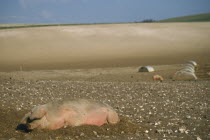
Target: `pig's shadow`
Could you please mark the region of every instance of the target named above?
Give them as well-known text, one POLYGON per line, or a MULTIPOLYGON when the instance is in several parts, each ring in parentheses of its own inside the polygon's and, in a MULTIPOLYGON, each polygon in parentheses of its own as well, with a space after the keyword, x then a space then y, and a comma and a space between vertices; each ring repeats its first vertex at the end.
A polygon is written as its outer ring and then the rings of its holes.
POLYGON ((16 128, 16 130, 26 133, 28 133, 32 131, 33 130, 28 129, 27 125, 25 124, 19 124, 16 128))

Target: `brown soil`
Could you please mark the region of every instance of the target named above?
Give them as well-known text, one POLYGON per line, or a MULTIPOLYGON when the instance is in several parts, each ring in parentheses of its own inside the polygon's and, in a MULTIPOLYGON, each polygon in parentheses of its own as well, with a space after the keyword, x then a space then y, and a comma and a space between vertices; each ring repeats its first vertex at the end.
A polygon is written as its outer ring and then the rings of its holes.
POLYGON ((206 73, 210 72, 210 46, 209 38, 210 32, 210 23, 174 23, 158 24, 139 24, 105 25, 37 28, 4 30, 0 30, 0 74, 0 140, 12 140, 33 139, 46 140, 85 139, 132 139, 175 140, 179 139, 188 140, 201 138, 203 140, 209 139, 209 126, 208 103, 210 87, 210 76, 206 73), (121 119, 120 123, 115 125, 104 125, 100 127, 90 126, 68 127, 53 131, 35 130, 27 133, 16 129, 25 113, 35 106, 47 103, 51 101, 65 99, 70 99, 85 98, 104 102, 112 106, 118 113, 121 119), (176 71, 180 69, 187 60, 195 60, 199 65, 195 72, 198 77, 198 81, 173 81, 171 78, 176 71), (144 65, 152 65, 155 69, 154 73, 138 72, 139 67, 144 65), (157 74, 162 75, 165 81, 161 82, 152 80, 152 76, 157 74), (180 128, 184 128, 182 133, 180 128))

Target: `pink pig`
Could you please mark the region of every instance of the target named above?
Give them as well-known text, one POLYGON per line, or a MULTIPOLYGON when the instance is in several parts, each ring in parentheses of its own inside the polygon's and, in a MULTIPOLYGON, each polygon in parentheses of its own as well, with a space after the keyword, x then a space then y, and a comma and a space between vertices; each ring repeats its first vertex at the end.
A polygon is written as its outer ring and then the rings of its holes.
POLYGON ((43 105, 38 106, 33 108, 30 112, 25 115, 21 122, 21 123, 26 125, 27 129, 31 130, 36 128, 40 129, 44 129, 53 130, 58 129, 62 127, 70 126, 91 125, 95 125, 100 126, 107 123, 111 124, 115 124, 119 122, 120 120, 117 113, 108 105, 88 100, 82 99, 78 100, 72 101, 66 101, 54 102, 43 105))

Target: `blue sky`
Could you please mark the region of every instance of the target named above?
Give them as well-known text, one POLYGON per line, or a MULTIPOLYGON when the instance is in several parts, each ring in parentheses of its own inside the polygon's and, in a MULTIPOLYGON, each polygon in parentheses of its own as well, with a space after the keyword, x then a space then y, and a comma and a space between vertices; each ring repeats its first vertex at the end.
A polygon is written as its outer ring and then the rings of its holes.
POLYGON ((0 23, 101 23, 124 22, 128 22, 141 21, 145 19, 152 19, 157 20, 180 16, 210 12, 210 0, 0 0, 0 23))

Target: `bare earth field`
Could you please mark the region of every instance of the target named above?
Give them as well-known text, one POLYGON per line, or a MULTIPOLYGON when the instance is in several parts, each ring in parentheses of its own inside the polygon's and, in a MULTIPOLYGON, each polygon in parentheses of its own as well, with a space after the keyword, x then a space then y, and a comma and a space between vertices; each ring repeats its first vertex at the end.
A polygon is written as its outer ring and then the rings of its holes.
POLYGON ((206 73, 210 71, 210 22, 204 23, 162 23, 140 24, 111 24, 50 27, 29 28, 0 30, 0 123, 0 140, 8 140, 37 139, 41 140, 96 139, 116 139, 125 140, 130 139, 177 140, 181 139, 186 140, 206 140, 210 138, 209 117, 210 76, 206 73), (121 120, 119 124, 113 125, 104 125, 100 127, 90 126, 69 127, 51 131, 35 130, 28 133, 15 130, 21 119, 32 107, 57 100, 68 99, 76 99, 79 98, 85 98, 100 101, 111 105, 119 114, 121 120), (195 72, 198 77, 198 81, 173 81, 172 76, 187 60, 195 60, 199 65, 195 72), (151 65, 155 68, 155 72, 151 73, 138 73, 139 67, 144 65, 151 65), (165 79, 163 82, 153 81, 152 76, 156 74, 162 75, 165 79))

